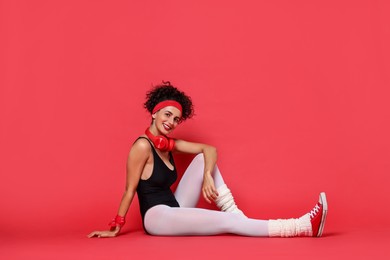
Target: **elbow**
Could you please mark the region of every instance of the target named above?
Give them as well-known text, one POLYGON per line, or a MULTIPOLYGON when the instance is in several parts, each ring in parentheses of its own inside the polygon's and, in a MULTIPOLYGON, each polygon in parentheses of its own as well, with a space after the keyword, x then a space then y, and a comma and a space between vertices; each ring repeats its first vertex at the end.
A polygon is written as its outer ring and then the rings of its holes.
POLYGON ((213 146, 208 146, 207 149, 208 154, 212 154, 213 156, 217 157, 217 148, 213 146))
POLYGON ((217 148, 213 146, 207 145, 202 150, 202 151, 195 156, 194 160, 204 161, 204 157, 205 155, 210 156, 217 157, 217 148))
POLYGON ((213 146, 210 146, 210 149, 212 152, 213 153, 216 155, 217 155, 217 148, 213 146))

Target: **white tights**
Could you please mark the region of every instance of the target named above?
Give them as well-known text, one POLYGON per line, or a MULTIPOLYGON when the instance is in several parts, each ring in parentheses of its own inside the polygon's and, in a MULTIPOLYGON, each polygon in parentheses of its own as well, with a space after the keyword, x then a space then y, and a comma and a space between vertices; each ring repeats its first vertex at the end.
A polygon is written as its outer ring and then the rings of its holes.
MULTIPOLYGON (((175 196, 181 207, 171 207, 164 205, 158 205, 153 207, 147 211, 144 220, 145 228, 149 234, 153 235, 170 236, 197 235, 213 235, 229 233, 246 236, 268 236, 268 221, 262 220, 251 219, 239 214, 206 209, 196 208, 201 192, 203 178, 204 164, 203 154, 199 154, 194 159, 186 170, 176 190, 175 196)), ((220 172, 216 165, 213 174, 214 182, 217 189, 225 184, 220 172)))

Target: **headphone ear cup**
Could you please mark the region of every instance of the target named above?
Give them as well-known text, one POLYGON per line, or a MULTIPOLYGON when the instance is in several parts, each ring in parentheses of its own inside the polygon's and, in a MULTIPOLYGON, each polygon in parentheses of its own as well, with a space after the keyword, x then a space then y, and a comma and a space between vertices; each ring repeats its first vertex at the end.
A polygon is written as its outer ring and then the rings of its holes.
POLYGON ((174 149, 175 145, 175 140, 173 139, 169 139, 168 142, 169 143, 168 146, 168 151, 172 151, 174 149))
POLYGON ((174 139, 171 139, 162 135, 154 136, 150 131, 148 127, 145 131, 145 133, 150 140, 152 141, 154 146, 158 149, 164 152, 167 151, 172 151, 175 145, 175 143, 174 139))
POLYGON ((163 136, 156 136, 154 140, 153 141, 154 144, 156 148, 162 151, 166 151, 169 147, 169 142, 167 138, 163 136))

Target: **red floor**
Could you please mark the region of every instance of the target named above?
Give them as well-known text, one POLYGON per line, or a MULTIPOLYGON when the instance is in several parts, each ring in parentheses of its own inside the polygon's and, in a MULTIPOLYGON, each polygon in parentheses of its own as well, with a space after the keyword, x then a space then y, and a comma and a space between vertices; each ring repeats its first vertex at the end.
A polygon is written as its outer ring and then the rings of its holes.
POLYGON ((110 239, 86 239, 86 232, 62 232, 55 235, 45 235, 34 233, 20 234, 13 236, 2 237, 0 259, 135 259, 135 257, 142 257, 142 259, 238 259, 242 258, 249 259, 374 259, 389 259, 390 255, 388 234, 390 229, 382 230, 363 228, 359 230, 337 230, 329 226, 322 238, 291 238, 287 239, 277 238, 256 238, 227 235, 208 237, 156 237, 145 235, 142 230, 125 231, 121 236, 110 239))

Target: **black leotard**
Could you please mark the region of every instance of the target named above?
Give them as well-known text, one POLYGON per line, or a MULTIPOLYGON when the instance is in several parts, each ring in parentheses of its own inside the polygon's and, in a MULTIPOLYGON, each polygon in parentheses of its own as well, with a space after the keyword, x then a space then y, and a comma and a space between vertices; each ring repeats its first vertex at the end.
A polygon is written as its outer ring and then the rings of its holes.
POLYGON ((151 143, 148 139, 144 137, 139 137, 148 140, 152 148, 153 156, 153 168, 152 175, 146 180, 140 179, 137 190, 142 221, 144 221, 144 217, 147 210, 156 205, 163 204, 172 207, 180 207, 170 187, 177 179, 177 175, 176 168, 171 151, 169 154, 169 159, 170 163, 174 166, 174 170, 170 170, 157 153, 151 143))

